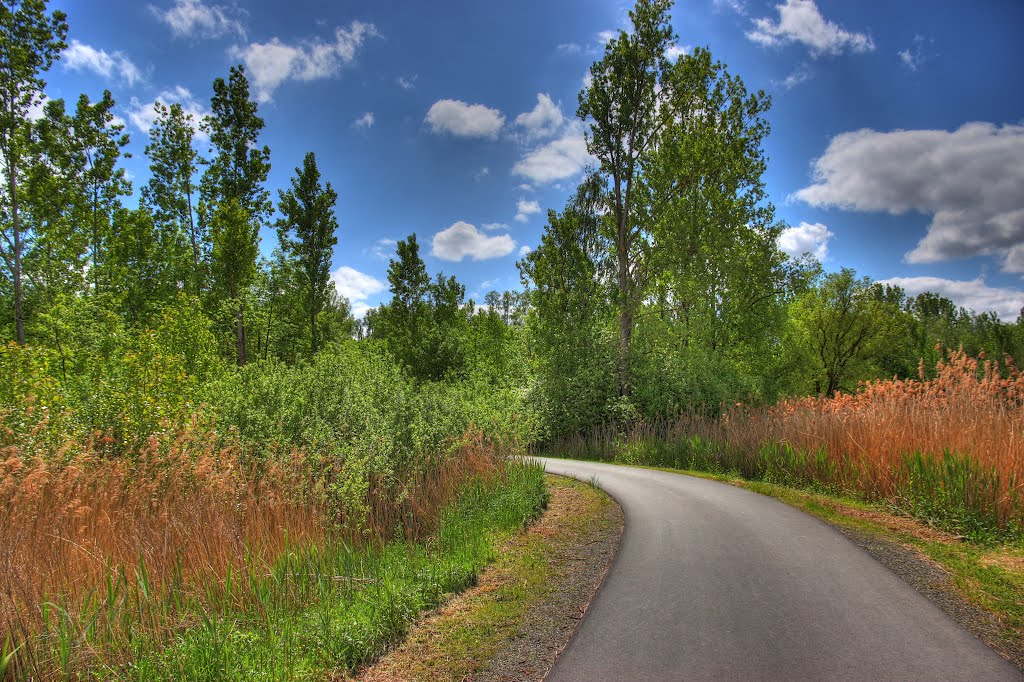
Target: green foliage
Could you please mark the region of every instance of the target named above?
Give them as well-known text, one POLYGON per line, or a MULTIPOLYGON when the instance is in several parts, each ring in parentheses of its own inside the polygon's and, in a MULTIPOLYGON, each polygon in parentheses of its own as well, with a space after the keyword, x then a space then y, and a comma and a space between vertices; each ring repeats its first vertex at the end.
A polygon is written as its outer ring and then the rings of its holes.
POLYGON ((0 257, 10 283, 17 343, 25 344, 22 258, 31 233, 20 223, 19 196, 26 172, 22 162, 28 150, 31 127, 28 111, 41 101, 45 83, 42 76, 66 46, 67 25, 65 12, 55 11, 47 17, 45 0, 13 0, 0 7, 0 74, 0 155, 3 159, 4 172, 3 193, 0 198, 0 257))
POLYGON ((445 278, 442 272, 432 282, 420 257, 416 234, 397 243, 397 258, 390 261, 388 277, 393 300, 366 315, 370 337, 381 340, 396 359, 416 379, 426 381, 466 378, 468 368, 464 345, 473 309, 465 302, 465 288, 453 277, 445 278))
POLYGON ((282 252, 296 261, 296 271, 310 331, 310 355, 317 354, 323 334, 320 318, 329 305, 331 292, 330 269, 333 248, 337 243, 336 231, 338 226, 333 211, 338 196, 328 181, 325 188, 321 186, 315 155, 311 152, 306 155, 301 169, 297 168, 291 189, 280 192, 279 209, 283 216, 278 223, 278 234, 282 252), (290 236, 294 231, 295 239, 290 236))
POLYGON ((196 294, 202 287, 202 265, 206 259, 209 246, 205 234, 196 220, 194 209, 194 177, 197 171, 198 153, 193 146, 194 137, 193 116, 185 112, 179 103, 168 106, 158 101, 153 104, 156 117, 150 129, 146 153, 150 160, 150 179, 141 191, 141 202, 151 213, 159 235, 158 241, 164 253, 163 260, 172 274, 170 280, 182 283, 187 293, 196 294))
POLYGON ((790 390, 798 394, 809 392, 832 395, 837 391, 855 389, 857 381, 901 374, 898 366, 903 365, 903 376, 909 370, 908 363, 900 358, 908 332, 908 317, 900 307, 898 294, 895 301, 884 289, 874 287, 866 278, 858 279, 852 270, 845 269, 825 275, 818 286, 807 291, 792 303, 784 343, 790 390))

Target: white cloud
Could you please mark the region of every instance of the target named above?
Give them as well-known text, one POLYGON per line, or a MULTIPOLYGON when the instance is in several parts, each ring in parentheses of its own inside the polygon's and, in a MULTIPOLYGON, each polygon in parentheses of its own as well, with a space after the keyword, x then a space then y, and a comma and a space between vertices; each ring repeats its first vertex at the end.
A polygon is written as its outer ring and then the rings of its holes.
POLYGON ((515 124, 524 130, 528 140, 534 140, 552 136, 557 133, 564 123, 564 117, 559 105, 555 104, 549 95, 541 93, 537 95, 537 103, 532 110, 518 115, 515 120, 515 124))
POLYGON ((826 226, 820 223, 811 223, 801 222, 799 226, 785 228, 778 239, 779 248, 793 258, 797 258, 806 253, 810 253, 819 261, 823 261, 827 258, 829 241, 834 235, 826 226))
POLYGON ((459 262, 467 256, 476 261, 502 257, 514 252, 516 245, 515 241, 507 234, 490 237, 479 231, 474 225, 459 221, 434 235, 432 241, 432 254, 444 260, 459 262))
POLYGON ((1001 319, 1009 321, 1016 319, 1024 306, 1024 292, 1013 289, 988 286, 981 277, 973 280, 952 280, 935 277, 921 276, 923 277, 892 277, 879 283, 902 287, 911 298, 926 291, 936 293, 948 298, 958 305, 972 310, 978 313, 985 312, 995 312, 1001 319))
POLYGON ((747 15, 747 9, 744 0, 714 0, 713 5, 716 10, 729 9, 741 15, 747 15))
POLYGON ((525 256, 532 252, 532 248, 528 245, 524 245, 520 247, 518 254, 521 258, 525 256))
POLYGON ((375 122, 375 117, 373 112, 365 112, 364 114, 354 121, 353 126, 357 128, 367 129, 373 126, 375 122))
POLYGON ((899 130, 888 133, 865 129, 834 136, 823 155, 814 162, 814 184, 795 192, 794 197, 815 206, 864 211, 884 211, 895 215, 915 211, 933 215, 926 235, 906 257, 910 263, 926 263, 989 254, 1003 256, 1003 270, 1024 273, 1024 157, 1024 125, 996 125, 974 121, 952 132, 941 130, 899 130))
POLYGON ((143 75, 137 66, 120 51, 109 53, 104 50, 91 47, 73 38, 61 56, 61 61, 66 67, 76 71, 85 70, 91 71, 106 78, 116 77, 131 85, 143 80, 143 75))
POLYGON ((902 64, 912 72, 916 72, 922 63, 924 63, 927 59, 924 48, 925 41, 924 37, 920 35, 915 35, 912 46, 896 53, 902 64))
POLYGON ((425 119, 434 133, 448 133, 460 137, 496 138, 504 123, 504 117, 499 110, 490 108, 480 104, 470 104, 457 100, 443 99, 434 103, 429 110, 425 119))
POLYGON ((137 98, 132 98, 126 111, 129 121, 142 132, 148 133, 156 118, 155 103, 159 102, 166 106, 176 103, 180 104, 184 112, 192 115, 192 126, 197 139, 207 139, 206 134, 201 131, 199 126, 204 116, 209 115, 209 110, 197 101, 189 90, 179 84, 173 88, 162 92, 152 101, 143 103, 137 98))
POLYGON ((354 61, 357 51, 367 37, 379 36, 373 24, 353 20, 348 28, 336 27, 333 41, 325 41, 319 38, 296 45, 285 44, 276 37, 265 43, 252 43, 245 47, 234 47, 229 52, 231 56, 242 61, 250 74, 256 99, 261 102, 271 101, 275 90, 285 81, 291 79, 305 82, 337 76, 342 67, 354 61))
POLYGON ((244 38, 245 32, 240 20, 230 18, 233 10, 225 6, 204 4, 202 0, 175 0, 174 4, 165 11, 151 5, 150 10, 158 19, 169 26, 174 36, 193 38, 215 38, 229 34, 236 34, 244 38))
POLYGON ((596 36, 596 40, 602 47, 618 36, 618 32, 611 30, 605 30, 599 32, 596 36))
POLYGON ((582 48, 579 44, 570 42, 568 43, 559 44, 556 49, 560 54, 567 55, 573 55, 582 53, 582 48))
POLYGON ((379 238, 369 249, 364 249, 363 253, 371 255, 381 260, 388 260, 394 256, 396 252, 397 241, 389 238, 379 238))
POLYGON ((748 39, 765 46, 776 46, 797 43, 805 45, 814 57, 826 54, 836 55, 848 50, 857 54, 873 50, 875 46, 870 36, 866 34, 847 31, 835 23, 828 21, 824 18, 813 0, 786 0, 785 4, 775 6, 779 14, 779 18, 777 22, 767 17, 754 19, 754 28, 746 33, 748 39))
POLYGON ((807 64, 802 64, 785 78, 782 84, 787 90, 795 87, 809 80, 813 76, 807 64))
POLYGON ((27 117, 30 121, 37 121, 43 118, 46 104, 49 98, 45 93, 41 93, 37 101, 33 102, 29 107, 26 113, 27 117))
POLYGON ((687 46, 683 46, 672 44, 665 52, 665 56, 669 61, 674 62, 680 57, 689 53, 689 50, 687 46))
POLYGON ((530 200, 520 199, 517 204, 517 212, 514 219, 519 222, 527 222, 530 215, 541 213, 541 208, 538 202, 534 200, 530 200))
POLYGON ((370 306, 367 302, 369 298, 386 290, 387 286, 384 282, 348 266, 341 266, 330 275, 338 293, 349 300, 355 317, 362 317, 370 306))
POLYGON ((487 231, 508 230, 510 225, 504 223, 496 222, 494 223, 486 223, 481 225, 482 228, 487 231))
POLYGON ((572 121, 564 130, 561 136, 527 153, 513 166, 513 173, 526 178, 536 184, 544 184, 572 177, 580 172, 586 165, 597 161, 587 151, 582 125, 577 121, 572 121))
POLYGON ((406 90, 410 90, 415 87, 415 83, 418 78, 418 74, 414 74, 408 77, 402 76, 396 77, 396 82, 402 89, 406 90))
POLYGON ((590 88, 593 82, 593 77, 592 72, 588 69, 582 78, 582 84, 583 88, 588 89, 590 88))

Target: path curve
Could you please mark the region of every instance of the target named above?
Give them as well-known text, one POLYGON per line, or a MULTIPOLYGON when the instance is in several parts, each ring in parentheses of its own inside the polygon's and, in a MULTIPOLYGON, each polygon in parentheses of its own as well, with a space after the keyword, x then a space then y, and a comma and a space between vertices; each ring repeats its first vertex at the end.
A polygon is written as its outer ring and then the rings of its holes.
POLYGON ((836 680, 1024 680, 1024 676, 862 549, 820 521, 774 499, 728 484, 679 474, 600 463, 540 458, 549 472, 595 481, 618 501, 624 510, 626 527, 616 559, 576 633, 546 678, 552 682, 579 680, 836 680))

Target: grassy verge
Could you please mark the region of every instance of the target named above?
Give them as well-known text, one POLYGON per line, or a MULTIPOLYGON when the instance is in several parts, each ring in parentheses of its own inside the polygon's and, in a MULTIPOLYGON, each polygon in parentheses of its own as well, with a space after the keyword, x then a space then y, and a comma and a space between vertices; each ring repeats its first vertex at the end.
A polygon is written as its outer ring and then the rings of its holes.
POLYGON ((621 511, 611 498, 591 485, 562 477, 546 477, 552 499, 542 520, 527 532, 508 535, 495 563, 483 573, 477 586, 449 602, 411 630, 403 644, 377 664, 363 671, 359 678, 365 682, 404 680, 540 679, 572 633, 614 553, 621 530, 621 511))
POLYGON ((983 623, 959 621, 1019 666, 1024 667, 1024 545, 981 543, 934 528, 916 519, 895 514, 886 506, 820 492, 760 481, 751 481, 734 474, 709 472, 661 467, 643 467, 723 481, 779 500, 813 515, 842 530, 847 529, 860 536, 859 544, 869 544, 871 539, 889 543, 925 558, 939 567, 944 577, 916 587, 923 592, 944 592, 992 616, 983 623))
MULTIPOLYGON (((388 646, 402 636, 419 613, 437 605, 445 595, 471 586, 480 570, 497 557, 497 539, 519 529, 538 515, 547 498, 541 468, 520 463, 507 466, 504 476, 489 482, 479 480, 463 489, 456 504, 444 510, 438 533, 423 545, 396 541, 379 549, 357 552, 343 544, 290 550, 270 566, 251 565, 245 575, 228 574, 222 583, 210 586, 206 598, 159 607, 175 609, 182 628, 168 641, 141 637, 129 643, 132 653, 127 663, 105 666, 101 660, 86 675, 91 678, 147 680, 200 680, 317 679, 349 672, 384 653, 388 646)), ((126 617, 144 619, 151 605, 137 604, 126 617)), ((69 638, 87 633, 68 633, 69 638)))

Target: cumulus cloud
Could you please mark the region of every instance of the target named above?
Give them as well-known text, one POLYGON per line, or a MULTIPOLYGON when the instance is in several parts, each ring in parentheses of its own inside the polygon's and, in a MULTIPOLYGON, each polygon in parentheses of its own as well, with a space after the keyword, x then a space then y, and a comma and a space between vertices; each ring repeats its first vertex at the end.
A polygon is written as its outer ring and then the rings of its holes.
POLYGON ((958 305, 979 312, 994 312, 1003 320, 1011 321, 1016 319, 1024 306, 1024 292, 1013 289, 988 286, 981 277, 973 280, 953 280, 935 277, 921 276, 923 277, 892 277, 880 283, 902 287, 911 298, 926 291, 939 294, 951 300, 958 305))
POLYGON ((517 212, 514 219, 519 222, 527 223, 530 215, 541 213, 541 208, 538 202, 534 200, 530 200, 520 199, 517 204, 517 212))
POLYGON ((513 166, 513 173, 526 178, 535 184, 545 184, 572 177, 580 173, 585 166, 596 161, 587 151, 583 128, 579 121, 572 121, 563 131, 559 137, 539 147, 529 151, 513 166))
POLYGON ((513 252, 517 244, 508 234, 488 236, 478 230, 474 225, 460 221, 434 235, 432 241, 432 254, 444 260, 457 262, 469 257, 475 261, 497 258, 505 256, 513 252))
POLYGON ((367 129, 373 126, 375 122, 375 117, 373 112, 366 112, 352 123, 355 128, 367 129))
POLYGON ((926 235, 906 257, 910 263, 928 263, 987 254, 1002 256, 1004 270, 1024 273, 1024 162, 1024 125, 996 125, 974 121, 952 132, 941 130, 902 130, 883 132, 865 129, 834 136, 823 155, 813 163, 814 184, 795 192, 794 197, 815 206, 901 214, 912 210, 933 215, 926 235))
POLYGON ((490 108, 480 104, 468 104, 459 100, 443 99, 434 103, 429 110, 425 119, 435 134, 448 133, 458 137, 496 138, 504 123, 505 119, 499 110, 490 108))
POLYGON ((120 51, 109 53, 104 50, 95 48, 80 42, 73 38, 61 56, 61 62, 67 68, 78 71, 84 70, 90 71, 106 78, 116 77, 131 85, 143 80, 143 75, 139 68, 127 57, 120 51))
POLYGON ((396 78, 396 82, 402 89, 406 90, 410 90, 415 87, 415 83, 418 78, 418 74, 414 74, 408 77, 404 76, 400 76, 396 78))
POLYGON ((524 245, 520 247, 518 254, 521 258, 525 256, 532 252, 532 248, 528 245, 524 245))
POLYGON ((873 50, 875 46, 870 36, 866 34, 848 31, 824 18, 813 0, 786 0, 785 4, 777 5, 779 20, 775 21, 768 17, 753 19, 754 27, 745 34, 752 41, 765 46, 779 46, 794 43, 802 44, 808 48, 812 56, 841 54, 846 51, 861 53, 873 50))
POLYGON ((159 20, 169 26, 173 35, 177 37, 198 38, 215 38, 233 33, 244 38, 245 32, 241 22, 236 18, 231 18, 235 11, 230 8, 219 5, 207 5, 201 0, 175 0, 174 4, 165 10, 151 5, 150 10, 159 20))
POLYGON ((129 121, 142 132, 148 133, 157 116, 154 106, 157 101, 168 107, 175 103, 180 104, 184 112, 192 116, 192 128, 197 138, 206 139, 206 134, 201 131, 199 126, 203 118, 209 114, 209 110, 196 100, 192 93, 185 87, 179 85, 161 92, 154 100, 147 102, 142 102, 137 98, 132 98, 126 111, 129 121))
POLYGON ((261 102, 271 101, 275 90, 286 80, 296 80, 305 82, 338 76, 342 67, 354 61, 358 50, 367 38, 379 35, 372 23, 353 21, 348 28, 336 27, 333 40, 316 39, 293 45, 287 44, 275 37, 265 43, 254 42, 244 47, 235 47, 230 50, 231 56, 242 61, 249 73, 256 99, 261 102))
POLYGON ((338 293, 350 301, 354 317, 362 317, 369 308, 368 299, 373 296, 386 290, 387 286, 384 282, 348 266, 342 266, 332 272, 331 278, 338 293))
POLYGON ((482 228, 487 231, 508 230, 509 228, 509 224, 498 222, 493 223, 486 223, 481 225, 482 228))
POLYGON ((518 115, 515 120, 515 124, 523 130, 528 140, 534 140, 549 137, 557 133, 564 123, 564 117, 559 105, 555 104, 549 95, 541 93, 537 95, 537 103, 532 110, 518 115))
POLYGON ((577 43, 569 42, 571 43, 563 43, 558 45, 556 49, 559 54, 566 55, 574 55, 579 54, 583 51, 582 46, 577 43))
POLYGON ((827 258, 829 241, 834 235, 826 226, 820 223, 811 223, 802 222, 797 226, 792 226, 784 229, 778 239, 779 248, 793 258, 797 258, 806 253, 810 253, 819 261, 823 261, 827 258))

